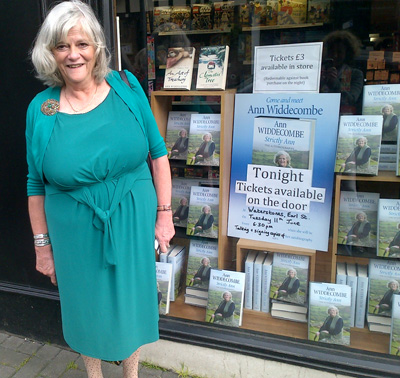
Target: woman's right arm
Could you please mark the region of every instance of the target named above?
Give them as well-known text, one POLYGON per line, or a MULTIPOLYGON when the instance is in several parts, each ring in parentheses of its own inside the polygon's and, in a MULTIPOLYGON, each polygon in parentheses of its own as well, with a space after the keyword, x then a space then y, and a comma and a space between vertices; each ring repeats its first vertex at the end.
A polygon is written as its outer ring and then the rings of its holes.
MULTIPOLYGON (((47 223, 44 208, 44 197, 45 196, 41 195, 28 196, 28 208, 32 230, 34 235, 39 234, 43 234, 48 233, 47 223)), ((36 269, 41 273, 49 277, 54 285, 57 285, 53 255, 52 251, 51 244, 39 247, 35 246, 36 258, 36 269)))

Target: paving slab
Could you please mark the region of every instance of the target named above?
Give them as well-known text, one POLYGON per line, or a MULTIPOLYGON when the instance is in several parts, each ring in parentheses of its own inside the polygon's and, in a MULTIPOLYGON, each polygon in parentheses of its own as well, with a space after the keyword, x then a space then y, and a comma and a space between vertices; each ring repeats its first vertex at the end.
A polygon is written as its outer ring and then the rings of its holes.
POLYGON ((2 345, 2 347, 13 350, 17 350, 20 345, 24 342, 24 339, 22 338, 17 337, 13 336, 10 336, 4 340, 1 345, 2 345))
POLYGON ((49 361, 42 360, 34 356, 30 356, 29 360, 26 361, 26 364, 20 368, 17 372, 13 377, 14 378, 33 378, 43 370, 45 369, 45 368, 49 363, 49 361))

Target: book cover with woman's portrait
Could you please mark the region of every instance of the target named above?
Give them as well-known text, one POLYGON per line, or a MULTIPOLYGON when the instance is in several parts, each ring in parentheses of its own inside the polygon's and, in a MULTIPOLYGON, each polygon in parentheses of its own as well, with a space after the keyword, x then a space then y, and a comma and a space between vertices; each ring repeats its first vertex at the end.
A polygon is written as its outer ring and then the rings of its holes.
POLYGON ((187 227, 187 223, 189 208, 189 204, 191 187, 194 186, 199 185, 199 180, 188 178, 172 178, 172 190, 171 203, 173 222, 176 227, 187 227))
POLYGON ((335 172, 353 174, 374 175, 378 175, 378 168, 380 156, 380 152, 382 133, 382 116, 376 115, 370 115, 368 116, 341 116, 340 119, 338 139, 336 155, 335 172))
POLYGON ((307 303, 308 282, 309 260, 309 256, 280 253, 273 253, 272 274, 270 288, 270 298, 277 300, 299 304, 303 305, 307 303))
POLYGON ((357 250, 357 247, 364 247, 371 248, 371 252, 375 254, 377 246, 377 223, 378 211, 379 193, 359 192, 341 191, 340 196, 338 234, 337 243, 346 246, 351 247, 351 250, 357 250))
POLYGON ((400 199, 379 199, 378 220, 378 243, 377 256, 388 258, 400 258, 400 199))
POLYGON ((284 168, 312 169, 313 166, 314 120, 309 120, 269 117, 256 117, 254 120, 253 141, 252 158, 252 164, 260 165, 273 166, 284 168))
POLYGON ((390 345, 390 354, 400 357, 400 295, 394 295, 393 297, 392 320, 391 328, 390 345))
POLYGON ((350 327, 351 305, 351 290, 350 286, 330 283, 323 283, 311 282, 310 285, 309 311, 308 316, 308 339, 314 341, 333 344, 346 345, 350 345, 350 327))
POLYGON ((172 264, 160 262, 156 262, 156 274, 157 284, 158 298, 159 314, 165 315, 169 313, 170 301, 170 293, 172 274, 172 264))

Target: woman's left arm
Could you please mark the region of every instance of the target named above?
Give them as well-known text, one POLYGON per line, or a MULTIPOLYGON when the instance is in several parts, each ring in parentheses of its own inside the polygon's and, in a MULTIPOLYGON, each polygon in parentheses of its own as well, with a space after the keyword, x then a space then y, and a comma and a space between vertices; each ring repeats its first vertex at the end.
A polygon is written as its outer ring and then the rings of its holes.
MULTIPOLYGON (((165 154, 164 156, 157 158, 152 161, 153 165, 153 176, 154 184, 157 196, 157 202, 158 206, 167 205, 171 205, 171 178, 169 162, 167 157, 165 154)), ((155 232, 155 236, 159 243, 161 252, 166 253, 170 241, 175 233, 172 218, 172 211, 157 211, 157 216, 155 232)))

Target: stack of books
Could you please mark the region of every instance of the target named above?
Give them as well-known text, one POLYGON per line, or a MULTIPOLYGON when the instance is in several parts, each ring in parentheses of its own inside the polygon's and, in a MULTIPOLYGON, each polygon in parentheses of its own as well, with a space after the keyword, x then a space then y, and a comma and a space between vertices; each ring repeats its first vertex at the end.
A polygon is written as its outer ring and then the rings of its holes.
POLYGON ((172 277, 172 264, 159 262, 156 262, 156 274, 157 284, 158 298, 159 314, 165 315, 169 313, 170 301, 170 292, 172 277))

